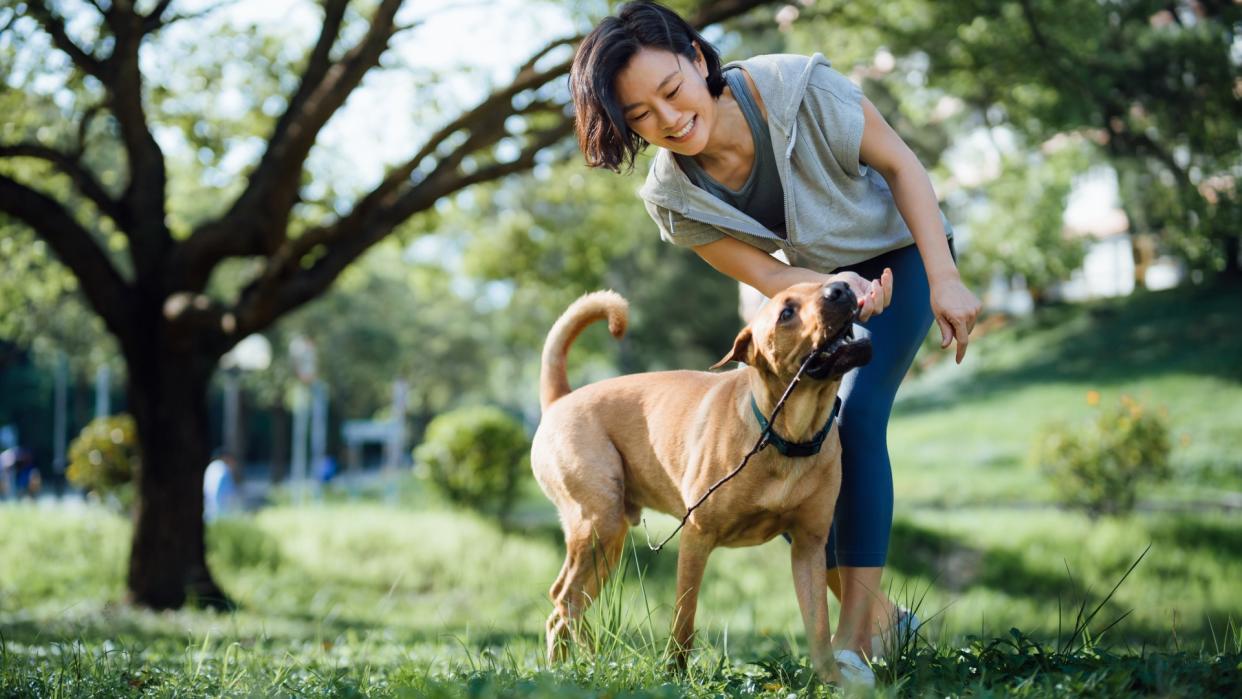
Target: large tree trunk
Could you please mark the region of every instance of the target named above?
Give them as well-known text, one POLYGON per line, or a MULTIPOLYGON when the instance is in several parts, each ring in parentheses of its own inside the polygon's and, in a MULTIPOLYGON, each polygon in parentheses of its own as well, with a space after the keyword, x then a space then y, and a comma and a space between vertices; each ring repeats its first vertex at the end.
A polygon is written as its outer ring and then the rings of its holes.
POLYGON ((138 493, 133 514, 134 529, 128 578, 128 597, 132 603, 156 609, 177 608, 188 602, 219 608, 228 608, 232 604, 215 582, 206 564, 203 513, 203 476, 210 453, 208 428, 207 389, 217 358, 194 348, 168 348, 164 329, 158 327, 139 343, 127 343, 130 408, 136 421, 143 457, 135 480, 138 493))

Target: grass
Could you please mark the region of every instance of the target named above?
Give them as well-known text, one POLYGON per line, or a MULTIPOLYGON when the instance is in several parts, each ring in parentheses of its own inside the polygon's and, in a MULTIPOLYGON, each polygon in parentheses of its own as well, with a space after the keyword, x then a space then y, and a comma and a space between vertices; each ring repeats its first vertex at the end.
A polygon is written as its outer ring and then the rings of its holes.
MULTIPOLYGON (((598 649, 556 669, 543 664, 541 627, 549 607, 544 594, 560 563, 560 547, 546 530, 506 533, 483 518, 433 505, 416 513, 367 503, 272 509, 211 527, 212 567, 242 604, 232 615, 190 610, 154 613, 115 604, 121 590, 127 522, 103 510, 64 511, 22 507, 0 508, 0 531, 25 532, 0 546, 0 561, 58 549, 63 540, 82 542, 56 555, 55 566, 5 567, 0 574, 0 694, 49 696, 116 695, 352 695, 595 696, 638 691, 634 696, 823 693, 809 670, 783 542, 714 554, 700 605, 700 649, 686 678, 667 674, 664 655, 675 574, 675 548, 653 557, 637 535, 618 584, 609 586, 592 613, 598 649)), ((895 595, 921 603, 920 613, 931 618, 917 646, 881 674, 900 695, 1012 692, 1038 696, 1060 693, 1059 684, 1111 696, 1119 686, 1166 695, 1187 679, 1210 695, 1211 682, 1241 681, 1242 639, 1234 621, 1242 617, 1233 582, 1242 578, 1242 552, 1221 547, 1239 539, 1232 520, 1165 513, 1092 524, 1071 513, 1049 510, 1008 523, 1001 511, 923 513, 897 521, 891 575, 895 595), (1077 645, 1066 649, 1078 607, 1101 610, 1077 645), (1110 599, 1104 599, 1149 542, 1153 548, 1110 599), (1093 635, 1125 614, 1102 638, 1093 635)), ((652 522, 653 530, 671 528, 673 519, 652 522)))
MULTIPOLYGON (((880 696, 1227 696, 1242 693, 1242 596, 1242 523, 1236 512, 1197 505, 1242 488, 1238 457, 1242 416, 1242 331, 1229 322, 1239 296, 1192 289, 1136 297, 1131 303, 1053 309, 1038 318, 1009 324, 974 343, 964 367, 934 364, 903 390, 891 430, 898 509, 886 579, 894 598, 916 605, 927 624, 890 663, 879 665, 880 696), (1087 389, 1109 397, 1127 393, 1168 406, 1175 434, 1176 484, 1143 492, 1147 508, 1125 518, 1094 520, 1053 506, 1041 473, 1024 461, 1034 434, 1045 420, 1085 418, 1087 389), (1210 335, 1189 343, 1167 337, 1178 330, 1210 335)), ((546 595, 564 551, 550 506, 538 497, 520 503, 517 529, 507 532, 486 518, 447 507, 410 480, 397 500, 340 495, 304 508, 279 506, 210 527, 211 568, 242 606, 230 615, 193 610, 155 613, 121 605, 130 524, 102 508, 0 506, 0 694, 6 696, 407 696, 538 697, 828 696, 839 692, 819 684, 809 666, 784 543, 713 553, 699 604, 699 647, 685 676, 666 671, 677 540, 658 556, 647 550, 642 528, 636 530, 618 583, 606 587, 590 616, 597 647, 553 668, 542 661, 542 625, 550 607, 546 595)), ((675 527, 673 519, 648 515, 653 540, 675 527)))

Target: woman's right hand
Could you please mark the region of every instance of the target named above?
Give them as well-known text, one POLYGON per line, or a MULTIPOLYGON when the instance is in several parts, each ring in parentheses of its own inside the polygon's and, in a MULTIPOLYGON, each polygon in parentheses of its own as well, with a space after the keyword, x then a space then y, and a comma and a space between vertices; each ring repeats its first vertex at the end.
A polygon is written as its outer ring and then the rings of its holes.
POLYGON ((890 268, 885 268, 879 279, 868 280, 854 272, 849 271, 841 272, 830 275, 829 279, 834 282, 838 281, 846 283, 859 301, 860 308, 858 317, 860 321, 865 321, 873 315, 881 313, 891 302, 893 286, 893 276, 890 268))

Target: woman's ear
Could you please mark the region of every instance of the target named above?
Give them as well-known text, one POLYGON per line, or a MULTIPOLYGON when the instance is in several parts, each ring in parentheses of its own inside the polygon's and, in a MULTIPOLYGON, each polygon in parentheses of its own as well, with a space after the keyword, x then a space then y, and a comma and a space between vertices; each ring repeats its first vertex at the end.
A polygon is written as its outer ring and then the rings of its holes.
POLYGON ((692 45, 694 52, 692 62, 692 66, 702 79, 706 79, 707 75, 706 59, 705 58, 698 41, 692 41, 692 45))
POLYGON ((718 362, 710 367, 710 369, 717 369, 722 367, 730 362, 737 361, 748 365, 752 364, 750 357, 752 346, 752 333, 750 327, 748 326, 741 330, 737 336, 730 352, 718 362))

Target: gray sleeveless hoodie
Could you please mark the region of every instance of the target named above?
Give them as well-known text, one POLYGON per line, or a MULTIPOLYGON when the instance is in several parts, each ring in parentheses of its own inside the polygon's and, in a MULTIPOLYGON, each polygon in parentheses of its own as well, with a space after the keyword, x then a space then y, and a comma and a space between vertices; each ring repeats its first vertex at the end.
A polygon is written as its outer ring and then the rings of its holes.
MULTIPOLYGON (((767 110, 769 134, 785 196, 786 239, 781 238, 751 217, 691 183, 667 150, 659 149, 639 193, 664 239, 686 248, 716 241, 727 234, 770 253, 782 249, 792 264, 825 273, 913 243, 913 239, 894 202, 890 188, 881 175, 862 164, 859 157, 864 121, 861 90, 833 68, 820 53, 810 57, 791 55, 765 55, 737 62, 751 76, 767 110)), ((951 226, 941 214, 947 234, 952 235, 951 226)))

